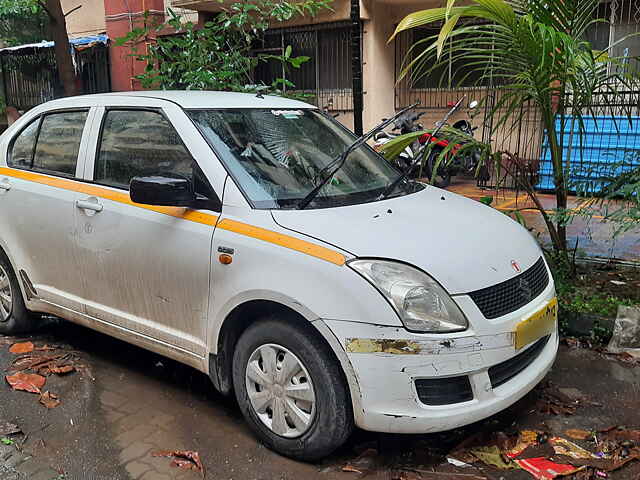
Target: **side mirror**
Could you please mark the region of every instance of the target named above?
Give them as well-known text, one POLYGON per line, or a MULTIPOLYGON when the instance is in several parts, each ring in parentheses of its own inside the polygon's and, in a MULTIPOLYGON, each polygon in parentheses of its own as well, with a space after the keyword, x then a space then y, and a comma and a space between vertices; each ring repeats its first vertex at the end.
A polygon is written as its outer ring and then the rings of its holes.
POLYGON ((478 107, 479 103, 479 102, 475 100, 471 102, 470 101, 469 107, 470 109, 474 109, 478 107))
POLYGON ((165 174, 161 173, 156 175, 134 177, 130 183, 130 196, 132 201, 140 204, 160 206, 187 207, 191 207, 195 204, 196 198, 192 182, 187 178, 177 174, 165 174))

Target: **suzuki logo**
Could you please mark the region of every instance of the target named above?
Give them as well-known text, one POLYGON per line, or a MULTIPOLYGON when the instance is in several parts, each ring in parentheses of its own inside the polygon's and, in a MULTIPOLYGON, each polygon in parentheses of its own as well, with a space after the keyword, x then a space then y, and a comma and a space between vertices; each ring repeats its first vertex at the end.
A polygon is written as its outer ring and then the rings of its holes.
POLYGON ((511 261, 511 265, 513 269, 516 273, 520 273, 521 272, 521 268, 517 261, 513 260, 511 261))

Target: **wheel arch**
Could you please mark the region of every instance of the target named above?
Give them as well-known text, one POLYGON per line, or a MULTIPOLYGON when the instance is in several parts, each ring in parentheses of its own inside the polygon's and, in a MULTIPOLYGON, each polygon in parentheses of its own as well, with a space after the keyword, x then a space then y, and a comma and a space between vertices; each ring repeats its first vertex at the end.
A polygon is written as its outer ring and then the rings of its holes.
POLYGON ((219 329, 215 340, 216 352, 209 355, 209 375, 216 389, 225 394, 231 394, 233 390, 232 370, 233 356, 236 344, 244 331, 250 326, 270 315, 277 314, 283 321, 297 325, 323 340, 328 350, 341 367, 343 378, 348 388, 354 417, 357 422, 362 414, 361 397, 359 383, 352 365, 339 341, 324 322, 316 316, 310 315, 302 305, 298 304, 301 308, 297 309, 273 299, 254 299, 245 301, 235 306, 225 317, 219 329))

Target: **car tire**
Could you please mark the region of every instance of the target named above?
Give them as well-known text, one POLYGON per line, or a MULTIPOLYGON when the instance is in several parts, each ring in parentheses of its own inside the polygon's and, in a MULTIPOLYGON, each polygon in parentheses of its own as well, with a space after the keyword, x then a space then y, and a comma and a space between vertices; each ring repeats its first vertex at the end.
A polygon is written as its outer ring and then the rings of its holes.
POLYGON ((275 316, 270 316, 250 326, 241 336, 236 345, 233 362, 233 381, 236 398, 244 416, 253 430, 266 446, 283 455, 305 461, 314 461, 325 457, 345 442, 353 430, 353 416, 350 395, 342 370, 330 349, 311 325, 295 325, 279 319, 275 316), (274 360, 276 368, 272 380, 282 373, 282 378, 263 388, 250 377, 249 368, 256 366, 267 376, 273 362, 265 361, 267 357, 274 360), (261 394, 271 398, 262 412, 253 405, 261 404, 254 399, 261 394), (305 400, 289 397, 290 390, 301 389, 305 391, 305 400), (296 372, 292 377, 283 371, 296 372), (314 398, 312 402, 307 401, 307 395, 314 398), (285 420, 276 423, 276 417, 285 420), (295 360, 300 364, 293 367, 295 360))
POLYGON ((4 253, 0 251, 0 334, 4 334, 11 335, 28 332, 34 329, 35 323, 32 313, 27 310, 24 301, 18 280, 10 262, 4 253))

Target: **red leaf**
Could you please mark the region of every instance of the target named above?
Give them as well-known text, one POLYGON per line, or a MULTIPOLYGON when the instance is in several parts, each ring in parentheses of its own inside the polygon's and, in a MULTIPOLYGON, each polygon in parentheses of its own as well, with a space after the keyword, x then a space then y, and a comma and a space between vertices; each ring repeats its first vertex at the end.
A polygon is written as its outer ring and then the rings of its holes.
POLYGON ((54 394, 47 391, 40 396, 40 403, 46 407, 46 408, 51 409, 56 408, 60 403, 58 396, 54 394))
POLYGON ((42 388, 46 382, 46 379, 40 375, 34 374, 17 373, 16 375, 5 376, 5 379, 14 390, 19 390, 41 394, 40 388, 42 388))
POLYGON ((175 451, 159 451, 152 453, 152 457, 175 457, 171 464, 173 466, 185 469, 195 470, 200 472, 204 472, 204 468, 199 456, 198 452, 177 450, 175 451))
POLYGON ((9 349, 10 352, 14 354, 20 354, 29 353, 33 351, 34 349, 34 344, 31 342, 26 342, 22 343, 16 343, 12 345, 9 349))
POLYGON ((74 371, 75 371, 75 367, 71 365, 63 365, 63 366, 56 367, 58 366, 52 366, 48 367, 49 371, 52 373, 61 375, 64 374, 70 373, 74 371))

